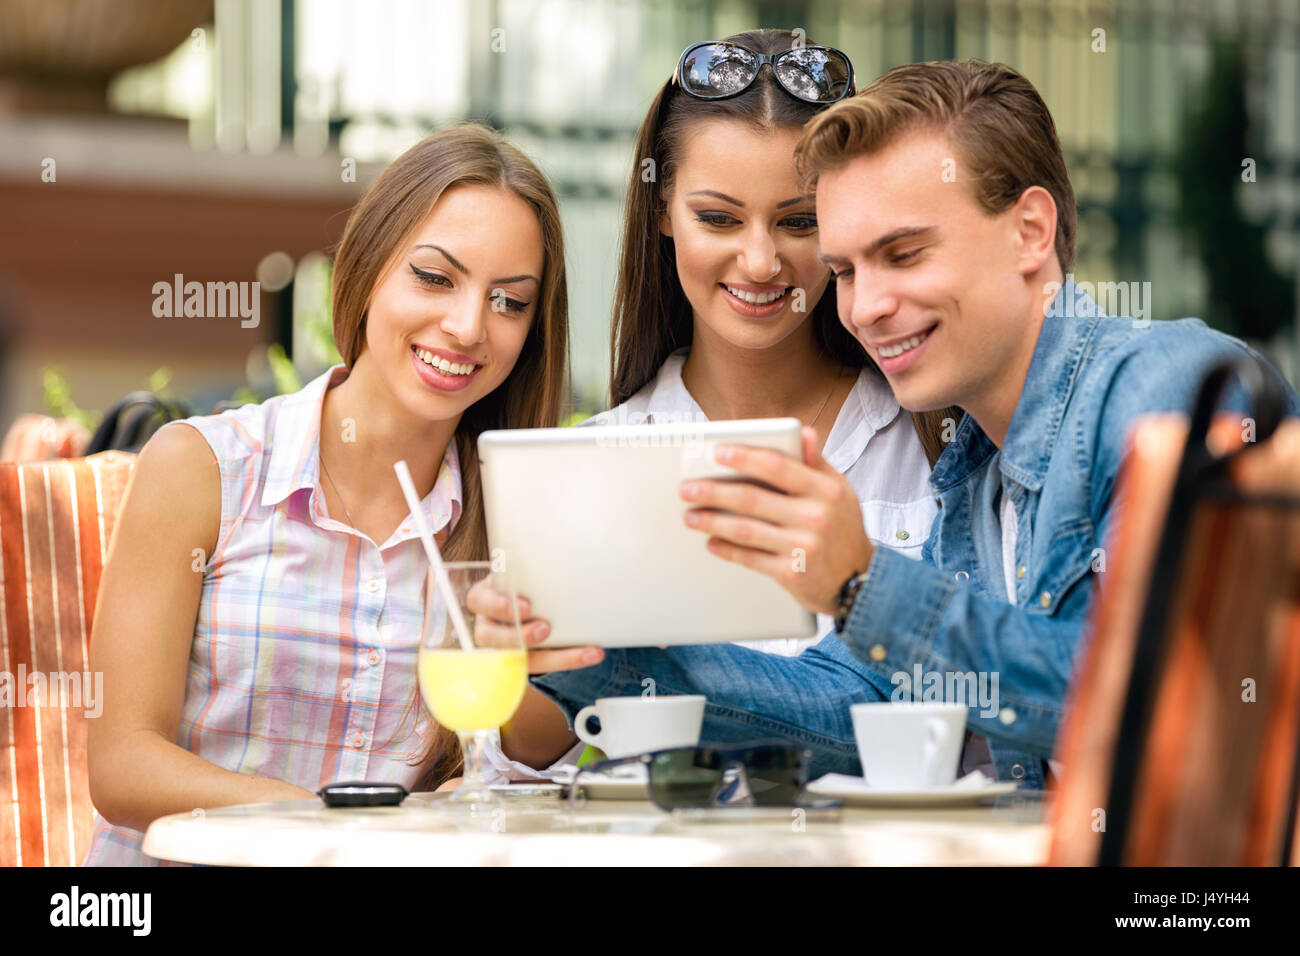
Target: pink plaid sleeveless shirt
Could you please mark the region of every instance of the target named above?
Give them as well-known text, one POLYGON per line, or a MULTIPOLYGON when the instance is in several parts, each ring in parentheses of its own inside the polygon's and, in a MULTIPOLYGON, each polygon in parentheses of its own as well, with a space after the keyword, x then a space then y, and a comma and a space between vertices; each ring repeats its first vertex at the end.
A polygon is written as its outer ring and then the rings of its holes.
MULTIPOLYGON (((313 791, 332 782, 358 779, 415 785, 422 769, 409 763, 427 744, 431 725, 417 698, 417 656, 427 564, 412 521, 407 520, 381 545, 328 516, 320 481, 319 438, 324 391, 346 378, 346 367, 336 366, 295 393, 219 414, 185 420, 202 434, 216 455, 221 477, 221 523, 217 545, 202 585, 177 744, 226 770, 281 779, 313 791)), ((111 825, 97 814, 91 845, 82 865, 160 865, 141 851, 142 832, 111 825)), ((434 487, 422 503, 440 545, 460 516, 461 471, 453 442, 449 445, 434 487)))

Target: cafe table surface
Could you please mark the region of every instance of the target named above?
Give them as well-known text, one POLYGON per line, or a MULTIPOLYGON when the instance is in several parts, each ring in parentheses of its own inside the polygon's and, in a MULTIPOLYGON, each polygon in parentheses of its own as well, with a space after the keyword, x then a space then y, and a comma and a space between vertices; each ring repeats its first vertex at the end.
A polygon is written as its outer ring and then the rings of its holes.
POLYGON ((731 822, 719 812, 705 822, 683 820, 646 802, 585 799, 572 809, 565 800, 518 800, 472 814, 449 814, 437 806, 448 794, 412 793, 400 807, 328 808, 314 799, 197 810, 160 818, 149 827, 142 849, 151 856, 176 862, 241 866, 428 865, 1040 865, 1046 860, 1050 835, 1043 792, 1018 791, 977 806, 938 808, 844 807, 836 823, 787 810, 772 819, 731 822))

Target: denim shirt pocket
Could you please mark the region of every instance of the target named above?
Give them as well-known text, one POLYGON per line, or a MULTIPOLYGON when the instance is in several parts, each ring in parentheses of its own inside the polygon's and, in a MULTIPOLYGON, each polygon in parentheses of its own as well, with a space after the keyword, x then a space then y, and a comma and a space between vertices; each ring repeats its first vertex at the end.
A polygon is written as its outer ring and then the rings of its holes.
POLYGON ((1091 521, 1085 518, 1063 526, 1050 529, 1043 548, 1032 558, 1036 572, 1033 578, 1033 589, 1024 596, 1026 612, 1050 617, 1056 615, 1064 602, 1074 594, 1080 584, 1092 570, 1094 531, 1091 521))
POLYGON ((878 500, 860 501, 864 529, 874 545, 886 547, 914 560, 921 560, 923 546, 929 535, 931 525, 939 510, 933 498, 925 497, 905 502, 878 500))

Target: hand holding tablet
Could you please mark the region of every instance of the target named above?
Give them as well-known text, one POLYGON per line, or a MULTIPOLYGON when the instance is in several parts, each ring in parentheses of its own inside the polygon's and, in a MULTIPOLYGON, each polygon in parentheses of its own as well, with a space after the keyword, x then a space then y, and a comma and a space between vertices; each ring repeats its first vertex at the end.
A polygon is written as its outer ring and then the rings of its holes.
POLYGON ((686 512, 687 525, 710 535, 708 547, 716 556, 768 575, 784 587, 808 610, 828 614, 836 613, 836 597, 845 580, 868 569, 874 549, 864 529, 857 495, 848 481, 822 458, 813 429, 802 429, 803 462, 762 448, 726 447, 718 449, 719 457, 739 473, 753 479, 760 487, 731 482, 693 481, 682 483, 682 498, 702 507, 686 512), (788 556, 797 553, 802 560, 796 564, 788 556))
POLYGON ((718 560, 683 521, 688 506, 678 493, 682 480, 749 477, 714 461, 713 450, 719 444, 758 446, 797 459, 801 452, 798 419, 764 419, 742 421, 490 431, 480 436, 479 445, 489 542, 493 555, 507 559, 519 594, 527 596, 534 615, 547 621, 551 633, 542 646, 551 648, 579 646, 634 647, 812 636, 816 620, 775 581, 733 563, 718 560))

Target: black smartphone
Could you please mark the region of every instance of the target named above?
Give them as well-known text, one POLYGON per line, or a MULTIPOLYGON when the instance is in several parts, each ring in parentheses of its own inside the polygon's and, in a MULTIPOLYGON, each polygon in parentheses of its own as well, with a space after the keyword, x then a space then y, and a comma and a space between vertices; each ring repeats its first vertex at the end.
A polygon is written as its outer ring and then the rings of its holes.
POLYGON ((328 807, 389 806, 399 806, 409 793, 402 785, 387 783, 373 783, 356 781, 331 784, 321 789, 318 794, 328 807))

